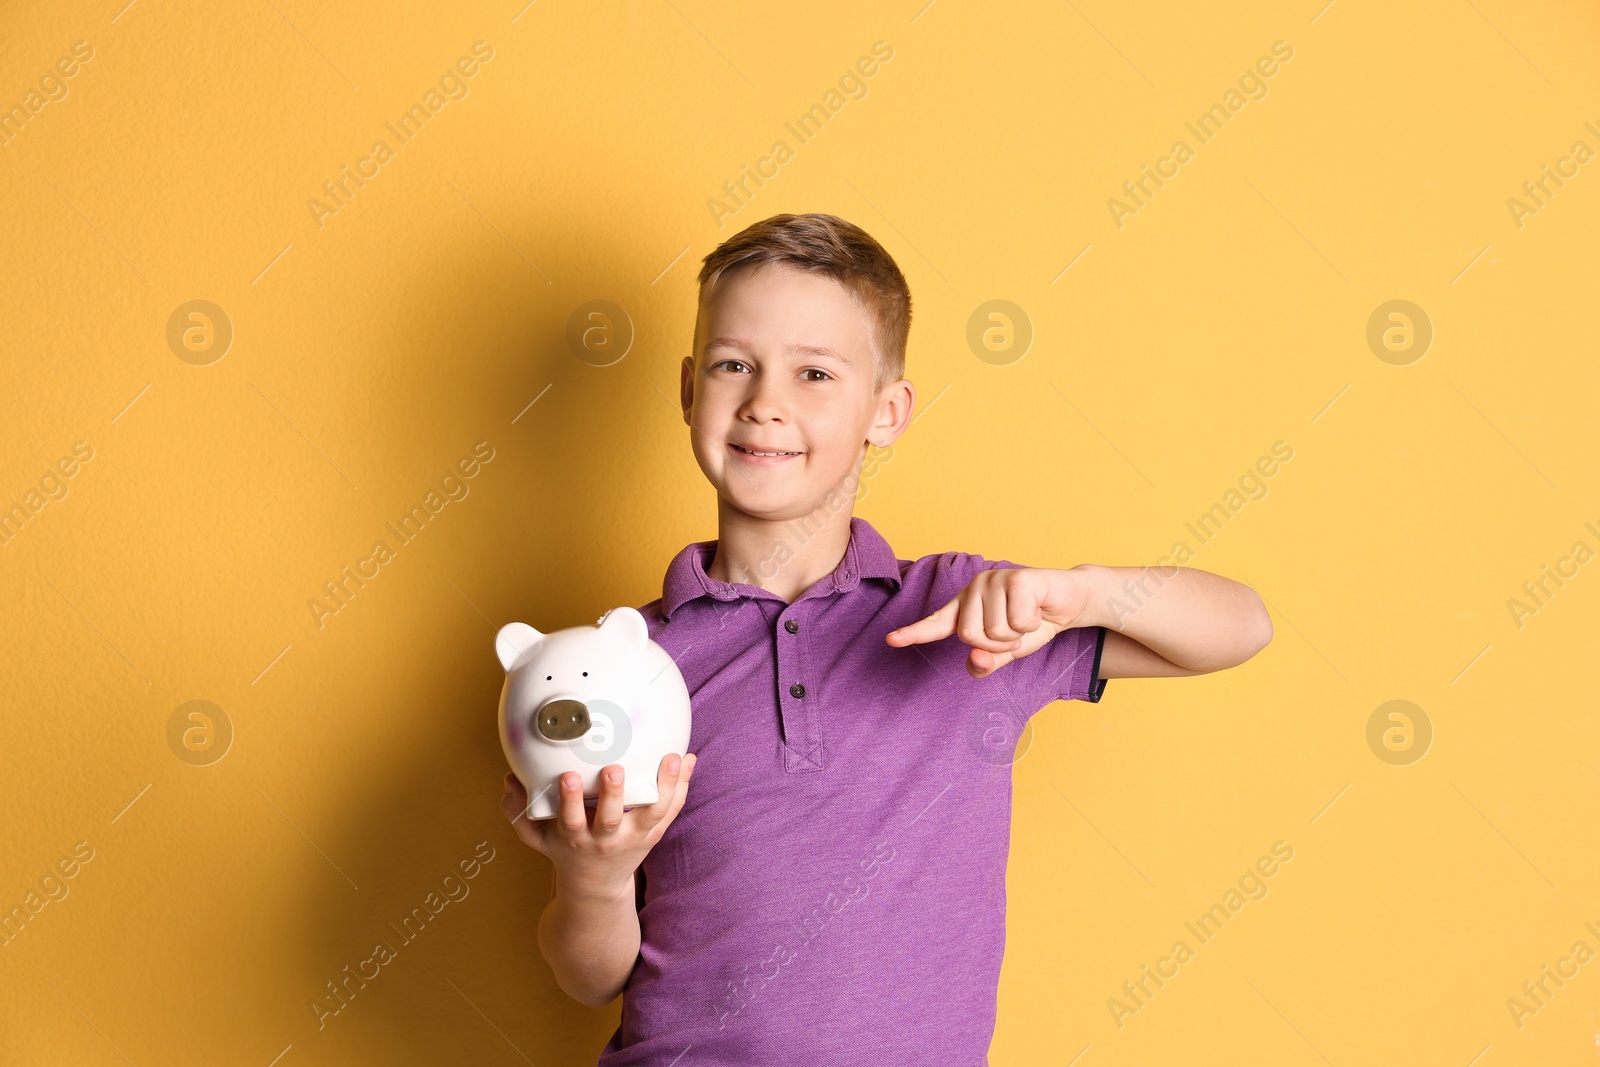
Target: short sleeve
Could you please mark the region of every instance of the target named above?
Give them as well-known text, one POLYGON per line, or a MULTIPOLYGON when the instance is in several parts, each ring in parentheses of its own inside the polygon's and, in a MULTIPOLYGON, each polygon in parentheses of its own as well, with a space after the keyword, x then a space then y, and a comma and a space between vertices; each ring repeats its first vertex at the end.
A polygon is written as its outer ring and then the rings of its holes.
MULTIPOLYGON (((1061 631, 1048 643, 1027 656, 1009 663, 995 672, 994 678, 1003 679, 1012 700, 1030 716, 1057 700, 1080 700, 1098 702, 1103 694, 1107 680, 1097 677, 1107 629, 1102 626, 1071 628, 1061 631)), ((1002 560, 991 560, 969 553, 950 553, 944 558, 952 584, 942 603, 953 597, 981 571, 995 569, 1021 569, 1028 565, 1002 560)))

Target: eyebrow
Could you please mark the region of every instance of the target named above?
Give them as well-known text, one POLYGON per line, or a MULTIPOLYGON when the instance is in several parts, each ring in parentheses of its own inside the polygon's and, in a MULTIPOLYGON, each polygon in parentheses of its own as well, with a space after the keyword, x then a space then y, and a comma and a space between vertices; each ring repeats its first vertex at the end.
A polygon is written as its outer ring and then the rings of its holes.
MULTIPOLYGON (((853 366, 852 361, 829 347, 804 344, 792 344, 787 346, 789 352, 816 358, 829 359, 845 366, 853 366)), ((725 337, 715 337, 706 344, 706 352, 718 347, 732 348, 752 355, 755 347, 750 343, 739 338, 725 337)))

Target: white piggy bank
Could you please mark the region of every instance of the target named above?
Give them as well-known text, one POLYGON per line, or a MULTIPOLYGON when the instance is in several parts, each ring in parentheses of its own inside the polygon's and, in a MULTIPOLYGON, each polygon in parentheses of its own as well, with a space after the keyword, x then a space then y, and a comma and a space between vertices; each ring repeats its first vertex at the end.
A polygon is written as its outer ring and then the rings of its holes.
POLYGON ((654 804, 658 799, 657 772, 667 753, 686 754, 690 736, 690 698, 685 682, 670 654, 650 639, 644 615, 632 607, 617 607, 603 614, 594 626, 577 626, 545 634, 521 622, 505 625, 496 636, 496 652, 507 674, 499 705, 499 732, 506 759, 529 794, 528 818, 547 819, 558 814, 559 776, 570 770, 579 774, 586 805, 595 806, 599 792, 599 773, 606 765, 619 764, 624 768, 623 806, 654 804))

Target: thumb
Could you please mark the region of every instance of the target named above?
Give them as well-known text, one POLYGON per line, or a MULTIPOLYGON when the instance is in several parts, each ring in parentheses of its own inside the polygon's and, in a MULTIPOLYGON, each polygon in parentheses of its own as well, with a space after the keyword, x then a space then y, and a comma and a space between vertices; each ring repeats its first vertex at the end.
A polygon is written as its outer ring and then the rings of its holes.
POLYGON ((994 653, 974 647, 969 650, 966 667, 969 674, 975 678, 983 678, 992 673, 1013 660, 1014 654, 1010 652, 994 653))

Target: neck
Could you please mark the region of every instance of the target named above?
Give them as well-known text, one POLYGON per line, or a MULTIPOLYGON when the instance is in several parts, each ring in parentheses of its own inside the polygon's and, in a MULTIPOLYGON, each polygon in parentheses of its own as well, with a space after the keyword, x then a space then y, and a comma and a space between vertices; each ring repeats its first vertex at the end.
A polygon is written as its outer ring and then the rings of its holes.
POLYGON ((848 507, 823 517, 815 513, 792 519, 772 520, 756 518, 719 499, 718 512, 719 537, 714 557, 705 572, 715 580, 751 585, 774 592, 790 603, 837 568, 849 544, 851 511, 848 507))

